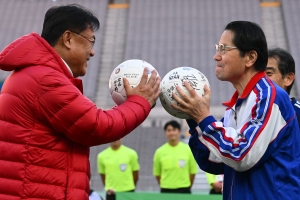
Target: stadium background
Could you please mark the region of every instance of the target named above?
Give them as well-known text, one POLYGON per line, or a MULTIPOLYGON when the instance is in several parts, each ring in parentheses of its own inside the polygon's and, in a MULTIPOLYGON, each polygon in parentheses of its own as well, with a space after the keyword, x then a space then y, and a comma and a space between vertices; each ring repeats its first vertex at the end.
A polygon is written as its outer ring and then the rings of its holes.
MULTIPOLYGON (((113 69, 124 60, 136 58, 145 60, 153 65, 162 77, 171 69, 182 66, 190 66, 198 69, 206 75, 210 82, 212 91, 211 112, 220 119, 224 111, 220 103, 230 98, 234 90, 231 84, 223 82, 217 80, 214 74, 215 64, 213 57, 215 52, 214 44, 218 43, 219 38, 226 24, 231 21, 238 20, 247 20, 259 23, 265 32, 269 47, 281 47, 287 49, 294 57, 297 67, 300 63, 300 12, 300 0, 266 0, 262 1, 254 0, 109 0, 0 0, 0 50, 14 40, 23 35, 32 32, 41 33, 44 14, 49 7, 69 3, 78 3, 93 11, 100 21, 101 25, 100 29, 96 34, 97 39, 94 47, 96 54, 89 62, 86 76, 82 78, 84 83, 84 94, 96 103, 98 107, 106 109, 114 105, 108 90, 108 78, 113 69)), ((137 151, 141 167, 139 180, 136 190, 146 192, 158 191, 159 188, 152 174, 152 159, 155 150, 165 142, 162 126, 167 121, 172 119, 159 104, 151 112, 149 117, 140 127, 124 138, 123 143, 137 151)), ((91 181, 91 187, 99 192, 104 190, 97 171, 96 155, 109 145, 102 145, 91 148, 90 159, 92 176, 91 181)), ((207 193, 209 189, 204 172, 199 169, 192 191, 196 193, 207 193)), ((300 90, 300 81, 296 81, 291 95, 299 98, 300 90)), ((0 89, 4 80, 10 74, 0 70, 0 89)), ((182 136, 182 141, 188 142, 188 136, 185 129, 182 136)), ((296 77, 300 76, 300 71, 296 67, 296 77)))

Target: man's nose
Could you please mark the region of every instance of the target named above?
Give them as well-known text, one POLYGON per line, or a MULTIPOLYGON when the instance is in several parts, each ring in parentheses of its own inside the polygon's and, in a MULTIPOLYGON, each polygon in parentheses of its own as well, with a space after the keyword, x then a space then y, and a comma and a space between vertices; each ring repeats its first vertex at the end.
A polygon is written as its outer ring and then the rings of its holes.
POLYGON ((92 47, 90 54, 90 55, 92 58, 95 54, 95 52, 93 48, 92 47))
POLYGON ((220 54, 221 53, 216 52, 216 53, 213 58, 215 61, 220 61, 222 58, 220 54))

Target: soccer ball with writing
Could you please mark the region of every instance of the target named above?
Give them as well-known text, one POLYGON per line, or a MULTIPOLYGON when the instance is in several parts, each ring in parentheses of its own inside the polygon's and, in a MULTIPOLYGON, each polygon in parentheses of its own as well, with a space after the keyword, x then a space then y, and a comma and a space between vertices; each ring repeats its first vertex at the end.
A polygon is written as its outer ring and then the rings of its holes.
POLYGON ((176 89, 176 85, 177 86, 181 87, 189 96, 189 93, 184 85, 184 81, 187 81, 194 89, 199 96, 203 96, 204 94, 204 87, 205 83, 209 88, 210 86, 208 80, 201 72, 193 68, 189 67, 180 67, 170 71, 170 72, 165 75, 161 82, 161 92, 159 97, 162 105, 167 112, 173 116, 179 118, 184 119, 188 119, 189 117, 188 115, 178 110, 173 108, 171 105, 172 103, 176 104, 177 103, 174 99, 172 95, 172 92, 176 94, 180 97, 176 89))
POLYGON ((131 60, 128 60, 120 64, 114 69, 112 73, 109 81, 109 85, 110 93, 114 102, 118 105, 119 105, 126 101, 127 98, 126 91, 123 84, 123 77, 127 78, 129 82, 131 87, 134 87, 138 85, 142 77, 144 68, 147 67, 149 70, 148 75, 148 79, 150 78, 151 74, 151 72, 156 69, 146 61, 135 59, 131 60))

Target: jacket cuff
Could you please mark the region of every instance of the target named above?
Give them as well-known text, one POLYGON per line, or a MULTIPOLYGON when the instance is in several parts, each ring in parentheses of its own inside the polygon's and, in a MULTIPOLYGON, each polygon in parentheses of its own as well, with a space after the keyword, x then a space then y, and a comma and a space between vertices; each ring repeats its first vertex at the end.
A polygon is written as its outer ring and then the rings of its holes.
POLYGON ((207 117, 202 120, 199 124, 199 126, 202 131, 203 132, 205 128, 211 124, 212 123, 216 122, 216 119, 212 116, 211 115, 207 117))
POLYGON ((198 126, 197 122, 192 119, 187 119, 186 121, 190 129, 194 129, 198 126))

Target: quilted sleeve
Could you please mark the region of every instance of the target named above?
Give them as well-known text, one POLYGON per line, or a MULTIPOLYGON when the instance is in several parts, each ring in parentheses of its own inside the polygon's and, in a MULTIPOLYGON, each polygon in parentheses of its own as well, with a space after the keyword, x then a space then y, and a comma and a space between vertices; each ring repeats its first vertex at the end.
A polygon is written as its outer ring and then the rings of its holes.
POLYGON ((109 110, 98 109, 94 103, 84 96, 80 92, 63 74, 53 72, 48 74, 41 80, 38 95, 39 116, 53 129, 57 132, 64 134, 73 141, 84 145, 91 146, 107 143, 120 139, 132 131, 144 121, 148 115, 151 109, 150 105, 147 100, 140 96, 135 95, 129 96, 126 102, 109 110))

